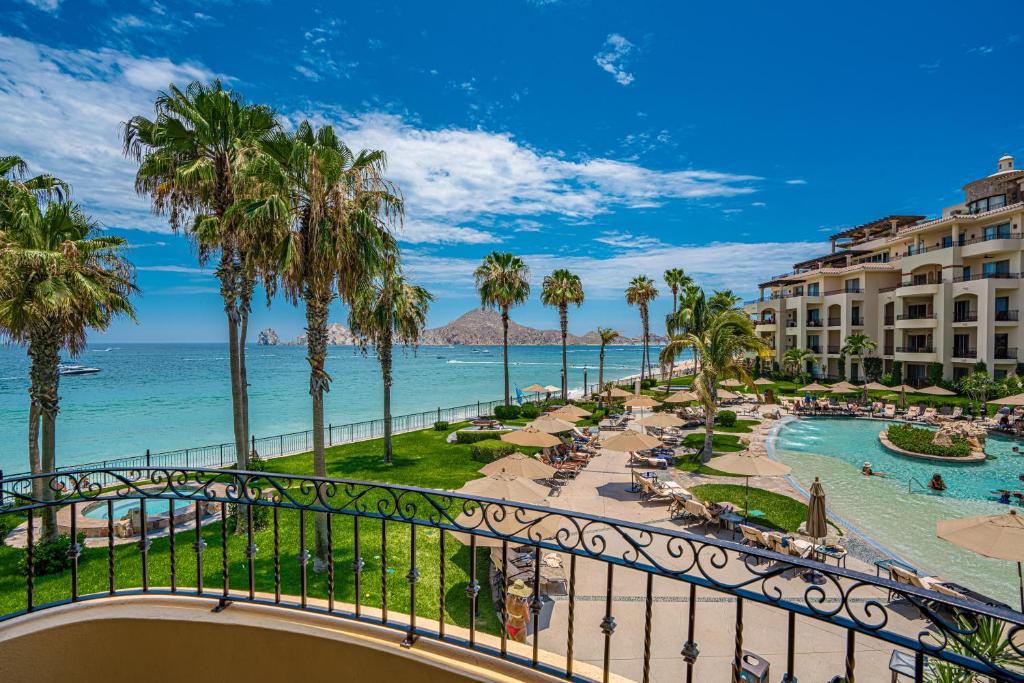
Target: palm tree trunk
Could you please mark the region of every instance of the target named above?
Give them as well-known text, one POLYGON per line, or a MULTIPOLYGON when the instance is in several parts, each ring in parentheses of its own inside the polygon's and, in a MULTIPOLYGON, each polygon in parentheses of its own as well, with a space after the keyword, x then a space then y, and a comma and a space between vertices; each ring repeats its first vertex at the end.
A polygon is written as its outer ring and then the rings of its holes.
POLYGON ((235 444, 236 461, 241 467, 248 445, 245 440, 242 419, 242 401, 239 356, 239 334, 238 281, 233 255, 231 249, 223 249, 217 275, 220 281, 220 290, 227 319, 229 346, 229 362, 232 402, 233 431, 235 444))
MULTIPOLYGON (((307 357, 310 367, 309 391, 312 398, 312 420, 314 476, 319 477, 327 477, 324 435, 324 393, 328 391, 330 379, 325 370, 325 362, 327 351, 327 321, 329 313, 330 298, 307 287, 305 292, 306 310, 307 357)), ((328 564, 328 525, 326 513, 317 513, 315 520, 315 548, 314 571, 319 572, 326 571, 328 564)))
POLYGON ((392 372, 392 339, 388 337, 382 340, 378 353, 379 360, 381 367, 383 384, 384 458, 384 463, 391 464, 393 459, 391 401, 391 390, 393 381, 392 372))
POLYGON ((605 345, 603 340, 600 347, 599 362, 599 372, 598 395, 598 405, 603 407, 604 385, 603 378, 603 374, 605 358, 605 345))
POLYGON ((704 449, 702 455, 702 462, 706 463, 711 458, 713 451, 713 432, 715 416, 715 410, 713 406, 710 407, 705 405, 705 428, 704 449))
MULTIPOLYGON (((677 288, 672 288, 672 326, 675 327, 676 321, 678 303, 677 288)), ((671 383, 674 372, 674 355, 671 356, 669 374, 667 385, 666 385, 670 392, 672 387, 671 383)), ((672 337, 672 332, 667 329, 668 336, 672 337)))
POLYGON ((503 333, 503 354, 504 376, 504 405, 510 405, 509 371, 508 366, 508 339, 509 311, 507 306, 503 306, 501 315, 502 319, 503 333))
POLYGON ((562 399, 563 403, 568 400, 567 393, 567 352, 566 348, 567 334, 567 306, 564 304, 560 306, 560 323, 562 350, 562 399))
POLYGON ((246 445, 238 459, 238 466, 242 469, 249 469, 249 428, 248 389, 246 355, 246 348, 248 321, 255 282, 252 277, 247 277, 242 284, 242 291, 240 303, 239 344, 239 370, 240 414, 241 442, 246 445))
MULTIPOLYGON (((31 474, 38 474, 42 472, 40 459, 39 442, 40 420, 40 409, 35 397, 34 385, 30 390, 30 404, 28 437, 29 441, 28 446, 30 469, 31 474)), ((41 478, 35 478, 32 482, 33 499, 40 500, 42 496, 43 482, 41 478)))
MULTIPOLYGON (((41 454, 38 467, 44 474, 56 471, 55 436, 55 426, 56 416, 59 409, 59 397, 58 393, 59 377, 58 371, 60 343, 56 326, 46 326, 36 331, 29 345, 29 353, 32 363, 30 372, 39 421, 41 425, 41 454)), ((41 532, 39 540, 42 543, 51 541, 58 535, 56 521, 56 506, 49 505, 43 508, 41 514, 41 532)), ((52 501, 55 493, 52 481, 40 480, 39 486, 41 500, 52 501)))
MULTIPOLYGON (((643 343, 643 363, 645 363, 648 378, 651 378, 651 373, 649 353, 649 317, 646 304, 641 308, 643 343)), ((642 367, 641 380, 643 381, 644 376, 642 367)))

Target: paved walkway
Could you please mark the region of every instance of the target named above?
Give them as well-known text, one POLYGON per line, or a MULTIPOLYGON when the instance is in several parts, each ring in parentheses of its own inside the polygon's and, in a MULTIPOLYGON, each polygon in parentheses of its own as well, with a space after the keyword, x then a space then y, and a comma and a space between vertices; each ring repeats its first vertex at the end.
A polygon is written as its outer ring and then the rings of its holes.
MULTIPOLYGON (((549 501, 554 507, 700 534, 702 527, 668 519, 667 503, 640 502, 636 493, 631 492, 627 453, 605 451, 549 501)), ((658 577, 653 585, 651 681, 684 680, 685 667, 680 651, 687 638, 689 583, 658 577)), ((612 671, 637 681, 642 678, 645 615, 646 573, 618 567, 614 569, 612 612, 617 626, 610 642, 612 671)), ((696 638, 700 650, 694 681, 728 681, 735 647, 736 601, 731 596, 701 587, 696 591, 696 638)), ((603 661, 604 639, 599 627, 605 611, 607 564, 590 560, 578 560, 574 656, 600 667, 603 661)), ((847 641, 845 630, 807 617, 797 617, 796 675, 803 681, 824 681, 844 672, 847 641)), ((743 647, 771 661, 771 681, 779 680, 785 671, 787 647, 787 612, 745 600, 743 619, 743 647)), ((870 637, 856 638, 856 670, 858 681, 887 681, 891 646, 870 637)), ((706 546, 699 552, 702 570, 722 581, 742 582, 753 576, 739 556, 706 546), (727 560, 723 568, 713 567, 712 559, 727 560)), ((758 579, 748 587, 755 592, 778 593, 787 599, 800 600, 816 597, 807 592, 811 585, 790 572, 786 578, 758 579)), ((569 603, 563 598, 556 601, 550 627, 540 632, 540 647, 554 652, 565 653, 569 603)), ((617 529, 590 530, 592 543, 606 543, 608 554, 633 552, 617 529)), ((889 627, 915 635, 924 622, 908 620, 897 606, 889 610, 889 627)), ((858 616, 865 619, 864 604, 869 598, 885 602, 885 592, 864 586, 854 592, 853 608, 858 616)), ((681 558, 672 558, 666 548, 654 546, 648 552, 669 567, 686 567, 694 554, 685 547, 681 558)), ((675 476, 684 487, 721 479, 676 472, 675 476)), ((752 484, 796 496, 778 479, 753 480, 752 484)), ((851 556, 848 567, 874 574, 874 566, 851 556)), ((837 598, 840 591, 829 583, 821 587, 829 598, 837 598)), ((722 536, 732 541, 731 531, 722 536)), ((758 428, 770 429, 771 423, 758 428)))

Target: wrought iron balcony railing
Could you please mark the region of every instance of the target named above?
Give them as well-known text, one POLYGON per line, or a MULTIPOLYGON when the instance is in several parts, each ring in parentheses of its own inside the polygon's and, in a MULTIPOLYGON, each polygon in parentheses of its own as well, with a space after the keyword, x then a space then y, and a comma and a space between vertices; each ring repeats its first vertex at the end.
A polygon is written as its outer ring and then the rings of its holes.
POLYGON ((930 311, 925 313, 910 313, 900 314, 896 316, 896 320, 920 320, 935 319, 935 313, 930 311))
POLYGON ((990 279, 1019 279, 1020 273, 996 271, 998 272, 977 273, 967 276, 958 276, 953 278, 953 282, 957 283, 990 279))
POLYGON ((913 345, 911 346, 899 346, 895 349, 897 353, 934 353, 934 348, 929 345, 913 345))
POLYGON ((235 602, 306 611, 378 625, 404 633, 407 648, 427 637, 572 680, 581 680, 574 672, 574 644, 598 637, 603 654, 603 679, 608 681, 616 638, 616 591, 631 570, 645 575, 642 680, 649 681, 656 581, 678 582, 689 587, 686 634, 673 631, 654 634, 658 639, 673 638, 681 649, 677 678, 692 680, 700 643, 708 631, 731 630, 736 652, 716 678, 740 681, 745 629, 757 628, 758 620, 744 622, 744 604, 753 603, 779 610, 789 618, 784 640, 786 680, 796 680, 796 620, 805 618, 840 628, 846 637, 846 656, 835 664, 846 681, 854 681, 857 657, 865 651, 856 639, 866 637, 913 653, 917 680, 922 680, 927 660, 943 662, 1002 681, 1024 682, 1024 671, 993 656, 972 638, 983 623, 999 626, 1018 656, 1023 655, 1024 615, 1006 607, 968 601, 861 572, 712 537, 543 507, 396 485, 233 470, 140 468, 132 470, 80 470, 0 480, 0 512, 27 521, 23 608, 0 616, 1 621, 72 602, 138 594, 208 598, 222 609, 235 602), (496 600, 500 637, 492 645, 477 636, 481 588, 477 549, 486 545, 502 549, 499 571, 509 577, 509 549, 519 547, 534 562, 527 616, 532 622, 532 655, 507 645, 505 600, 496 600), (59 507, 70 525, 69 572, 49 583, 44 602, 37 599, 33 539, 36 518, 59 507), (168 553, 157 555, 145 523, 127 552, 115 551, 114 504, 137 500, 141 520, 158 511, 173 517, 183 502, 196 513, 195 531, 168 528, 168 553), (565 632, 541 631, 541 552, 568 554, 565 632), (582 624, 576 616, 576 585, 581 571, 598 571, 604 588, 602 617, 582 624), (78 512, 92 506, 107 506, 108 522, 98 539, 100 547, 83 548, 76 539, 78 512), (696 620, 697 592, 714 601, 724 598, 736 604, 733 623, 700 624, 696 620), (326 530, 326 585, 308 580, 313 523, 326 530), (445 632, 446 601, 464 600, 468 637, 445 632), (435 591, 441 617, 436 628, 417 620, 417 593, 435 591), (457 561, 465 563, 465 592, 452 592, 445 572, 457 561), (446 541, 468 544, 468 555, 460 561, 444 549, 448 532, 461 535, 446 541), (110 580, 86 593, 78 577, 105 572, 110 580), (351 605, 335 598, 340 573, 354 590, 351 605), (219 521, 237 513, 244 522, 240 538, 219 521), (388 590, 391 571, 403 570, 407 590, 388 590), (270 519, 257 547, 253 521, 257 514, 270 519), (184 584, 186 560, 191 553, 196 586, 184 584), (540 656, 541 648, 564 648, 564 660, 540 656), (230 544, 245 554, 242 563, 228 561, 230 544), (217 586, 202 583, 218 564, 217 586), (364 596, 371 593, 381 611, 367 609, 364 596), (380 573, 379 594, 367 583, 380 573), (921 617, 903 618, 905 604, 921 617), (363 558, 376 554, 372 573, 363 558), (811 576, 810 584, 795 580, 794 575, 811 576), (130 556, 127 573, 117 573, 130 556), (337 566, 336 554, 347 559, 337 566))
POLYGON ((805 325, 808 327, 822 327, 822 319, 807 319, 805 325))
POLYGON ((960 313, 954 312, 953 322, 957 323, 962 322, 977 322, 978 318, 977 311, 969 311, 964 313, 960 313))
POLYGON ((1017 321, 1019 316, 1018 310, 998 310, 994 312, 994 317, 995 321, 1017 321))
POLYGON ((828 320, 828 326, 833 327, 841 325, 841 319, 838 317, 829 317, 828 320))
POLYGON ((967 358, 972 359, 977 357, 977 349, 975 348, 954 347, 952 355, 953 358, 967 358))
POLYGON ((996 347, 994 353, 994 358, 1001 360, 1018 360, 1018 349, 1015 347, 996 347))

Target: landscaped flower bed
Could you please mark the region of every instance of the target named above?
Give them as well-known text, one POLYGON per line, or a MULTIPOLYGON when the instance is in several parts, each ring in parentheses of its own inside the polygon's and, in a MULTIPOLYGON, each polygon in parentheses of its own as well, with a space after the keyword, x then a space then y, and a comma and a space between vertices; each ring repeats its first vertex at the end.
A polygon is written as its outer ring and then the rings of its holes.
POLYGON ((954 438, 952 445, 948 447, 934 444, 932 440, 936 434, 933 430, 907 425, 891 425, 887 431, 888 440, 895 446, 909 452, 948 457, 967 457, 972 454, 971 447, 967 440, 960 437, 954 438))

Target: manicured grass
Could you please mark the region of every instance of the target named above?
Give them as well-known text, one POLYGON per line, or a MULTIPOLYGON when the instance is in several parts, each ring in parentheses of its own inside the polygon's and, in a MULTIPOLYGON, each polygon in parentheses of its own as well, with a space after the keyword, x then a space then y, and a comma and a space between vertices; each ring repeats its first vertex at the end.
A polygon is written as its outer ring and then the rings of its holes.
MULTIPOLYGON (((471 459, 469 445, 445 443, 448 432, 429 430, 398 435, 394 439, 394 464, 384 465, 382 439, 327 449, 328 477, 384 482, 430 488, 457 489, 467 481, 481 476, 477 471, 482 464, 471 459)), ((360 553, 365 563, 361 586, 363 605, 381 606, 382 565, 387 586, 389 610, 409 612, 409 585, 405 577, 410 568, 409 525, 388 522, 386 563, 382 562, 380 521, 363 517, 360 522, 360 553)), ((435 529, 417 528, 417 567, 420 573, 416 603, 418 614, 437 619, 439 609, 440 532, 435 529)), ((446 621, 468 627, 469 609, 465 591, 468 584, 469 549, 450 536, 445 539, 446 621)), ((354 578, 351 568, 355 555, 353 539, 354 517, 334 515, 332 532, 336 600, 347 602, 355 601, 354 578)), ((282 592, 291 596, 300 594, 299 535, 299 511, 283 510, 279 512, 282 592)), ((25 608, 25 577, 18 567, 25 551, 0 546, 0 615, 25 608)), ((79 590, 82 595, 107 590, 107 548, 86 548, 79 562, 79 590)), ((204 525, 201 533, 208 546, 203 556, 204 588, 214 594, 221 589, 221 524, 204 525)), ((273 533, 269 527, 256 533, 255 591, 274 593, 273 533)), ((488 550, 480 548, 477 553, 477 579, 481 585, 477 625, 482 631, 497 633, 499 628, 487 579, 488 550)), ((141 586, 141 560, 135 543, 115 547, 116 582, 118 589, 141 586)), ((182 586, 196 586, 196 557, 192 547, 194 532, 178 532, 175 552, 177 581, 182 586)), ((245 535, 228 534, 229 586, 235 590, 248 590, 245 535)), ((168 538, 155 539, 149 553, 149 575, 151 587, 170 586, 170 555, 168 538)), ((63 599, 69 596, 70 571, 35 579, 36 604, 63 599)), ((312 471, 312 453, 268 460, 267 470, 304 475, 312 471)), ((327 575, 314 573, 309 563, 309 597, 327 599, 327 575)), ((370 492, 360 501, 365 510, 375 510, 378 502, 394 502, 386 493, 370 492)), ((306 549, 312 549, 314 514, 305 515, 306 549)), ((339 490, 339 506, 347 494, 339 490)), ((416 504, 415 497, 401 502, 416 504)))
MULTIPOLYGON (((762 511, 764 515, 751 519, 758 524, 788 532, 794 532, 807 519, 807 505, 801 502, 784 495, 752 487, 749 490, 749 509, 762 511)), ((707 502, 729 502, 739 507, 747 507, 747 489, 744 485, 722 484, 708 484, 690 488, 691 493, 707 502)))
POLYGON ((902 449, 916 453, 927 454, 948 457, 966 457, 971 455, 971 446, 964 437, 953 437, 951 446, 946 447, 932 443, 936 431, 907 424, 894 424, 888 428, 887 435, 892 444, 902 449))
POLYGON ((709 476, 722 476, 729 477, 740 476, 729 473, 723 472, 707 466, 700 461, 699 454, 694 460, 687 460, 677 459, 675 466, 676 470, 709 476))
MULTIPOLYGON (((740 437, 732 434, 713 434, 712 447, 713 452, 736 452, 745 450, 746 447, 740 442, 740 437)), ((683 446, 694 449, 703 450, 704 444, 704 435, 703 431, 689 434, 682 441, 683 446)))
POLYGON ((724 433, 752 433, 752 427, 760 423, 760 420, 746 419, 737 419, 733 425, 728 427, 723 425, 717 424, 714 425, 714 431, 724 433))

